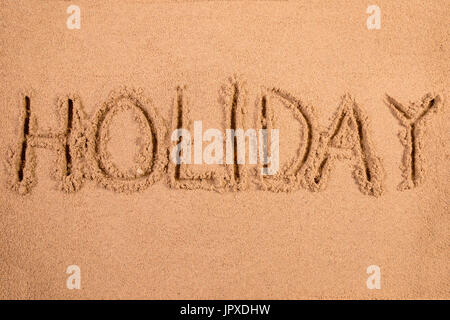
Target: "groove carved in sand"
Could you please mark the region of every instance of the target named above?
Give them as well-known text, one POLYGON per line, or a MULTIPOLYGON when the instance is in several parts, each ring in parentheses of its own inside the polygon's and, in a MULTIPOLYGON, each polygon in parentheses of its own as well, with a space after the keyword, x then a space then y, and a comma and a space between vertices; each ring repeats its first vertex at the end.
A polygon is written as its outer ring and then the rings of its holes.
POLYGON ((328 181, 336 160, 348 158, 354 165, 353 176, 361 191, 365 194, 376 196, 380 196, 383 191, 383 178, 384 174, 380 159, 375 153, 368 129, 369 123, 367 116, 350 95, 347 94, 342 97, 341 103, 338 109, 330 127, 327 131, 321 133, 318 142, 317 148, 315 148, 312 164, 307 170, 306 177, 308 185, 311 190, 318 190, 323 189, 328 181), (349 155, 341 151, 350 150, 349 155))
POLYGON ((420 185, 424 180, 425 175, 424 164, 423 140, 427 122, 438 109, 440 104, 440 97, 429 93, 424 96, 420 101, 412 102, 406 107, 388 95, 386 95, 386 103, 390 108, 395 117, 399 120, 404 129, 399 134, 400 141, 404 147, 404 153, 401 167, 403 180, 398 187, 400 190, 411 189, 420 185))
MULTIPOLYGON (((224 172, 217 170, 216 171, 210 170, 200 173, 196 173, 189 169, 189 165, 184 163, 176 164, 170 161, 168 166, 169 186, 176 188, 214 190, 220 192, 227 190, 242 190, 248 187, 248 175, 245 165, 238 164, 237 159, 237 141, 234 136, 230 140, 232 144, 234 163, 224 165, 225 168, 224 172)), ((245 82, 241 81, 235 77, 230 77, 226 83, 222 85, 219 94, 219 103, 221 104, 225 121, 224 129, 230 129, 235 130, 244 128, 246 108, 246 93, 245 82)), ((186 87, 178 87, 177 92, 172 109, 172 131, 183 129, 190 131, 192 130, 192 122, 189 116, 190 112, 189 100, 186 87)), ((174 143, 179 146, 182 142, 183 136, 178 136, 178 140, 174 143)), ((187 146, 191 146, 191 141, 185 141, 187 146)), ((224 155, 227 147, 224 145, 224 155)), ((180 148, 178 152, 182 152, 180 148)))
POLYGON ((165 141, 165 127, 162 120, 152 105, 151 101, 145 98, 140 90, 124 88, 112 92, 106 102, 101 105, 94 116, 88 132, 88 144, 87 161, 91 178, 107 189, 128 193, 145 189, 159 180, 166 166, 165 141), (111 156, 107 150, 107 143, 110 138, 109 129, 112 119, 119 111, 132 111, 135 119, 139 124, 141 136, 145 138, 142 149, 136 160, 136 167, 128 171, 119 170, 111 160, 111 156))
POLYGON ((276 175, 268 176, 259 175, 259 186, 264 190, 268 190, 276 192, 286 192, 295 190, 302 186, 306 185, 305 175, 307 167, 311 165, 311 153, 317 144, 317 135, 318 135, 316 119, 312 112, 312 108, 306 105, 289 93, 277 88, 271 89, 263 89, 257 100, 257 125, 262 129, 270 130, 276 127, 273 111, 273 104, 274 100, 280 101, 287 110, 291 111, 294 117, 301 125, 302 130, 301 135, 302 142, 296 150, 295 156, 286 163, 276 175))
MULTIPOLYGON (((247 89, 246 82, 235 76, 234 76, 229 78, 227 82, 223 84, 220 91, 219 100, 222 106, 224 114, 224 128, 232 130, 231 137, 227 136, 226 143, 231 143, 233 146, 226 146, 226 150, 232 150, 232 154, 233 164, 227 164, 226 167, 227 171, 226 182, 228 188, 232 190, 244 190, 248 188, 249 184, 249 174, 247 169, 248 165, 240 163, 238 156, 238 146, 239 142, 237 137, 234 133, 238 130, 246 131, 246 117, 248 113, 247 106, 247 98, 248 94, 247 89)), ((244 139, 244 145, 243 150, 246 150, 245 145, 245 137, 244 139)))
MULTIPOLYGON (((218 179, 214 171, 208 171, 201 173, 196 173, 189 169, 187 164, 183 163, 175 163, 169 160, 168 165, 168 183, 172 188, 183 189, 197 189, 212 190, 217 187, 217 182, 222 179, 218 179)), ((177 90, 172 107, 172 111, 171 132, 182 129, 191 130, 192 126, 192 122, 189 117, 189 101, 185 87, 178 87, 177 90)), ((183 137, 179 136, 176 142, 177 146, 184 142, 190 149, 191 141, 182 141, 183 137)), ((181 148, 178 148, 178 156, 183 157, 181 148)), ((168 136, 168 144, 173 145, 168 136)), ((166 155, 170 158, 170 154, 166 155)))
POLYGON ((55 166, 54 165, 52 175, 58 182, 58 188, 66 192, 75 192, 81 188, 84 176, 84 171, 83 158, 86 151, 86 142, 83 124, 84 116, 81 105, 81 101, 77 95, 68 95, 59 99, 57 103, 57 109, 59 113, 59 128, 57 132, 51 133, 38 132, 37 120, 33 111, 33 94, 27 93, 20 96, 21 105, 20 122, 20 130, 19 140, 15 149, 10 152, 8 159, 11 170, 9 185, 12 189, 17 191, 22 194, 28 193, 36 182, 35 167, 36 169, 36 161, 35 148, 43 148, 56 151, 57 156, 55 166))

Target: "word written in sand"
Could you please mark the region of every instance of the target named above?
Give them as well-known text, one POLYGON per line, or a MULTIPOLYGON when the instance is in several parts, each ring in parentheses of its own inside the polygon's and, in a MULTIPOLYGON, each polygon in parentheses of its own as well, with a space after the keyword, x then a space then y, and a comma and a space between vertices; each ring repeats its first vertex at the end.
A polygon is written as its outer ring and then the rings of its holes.
MULTIPOLYGON (((163 119, 141 90, 123 88, 112 92, 107 100, 99 106, 90 121, 83 113, 80 97, 72 94, 58 99, 57 107, 60 115, 60 127, 50 132, 42 132, 38 127, 31 94, 24 94, 20 102, 21 113, 19 122, 20 134, 17 144, 11 148, 8 157, 10 172, 8 186, 21 194, 27 194, 36 183, 36 148, 45 148, 57 154, 52 174, 62 191, 74 192, 80 189, 86 180, 95 180, 98 185, 110 190, 129 193, 144 190, 165 176, 168 185, 173 188, 214 190, 219 192, 244 190, 250 187, 277 192, 286 192, 304 188, 313 191, 324 190, 337 160, 346 159, 353 164, 353 176, 361 192, 368 195, 379 196, 383 193, 383 172, 381 159, 377 155, 370 138, 368 118, 363 110, 350 95, 344 95, 329 128, 320 132, 312 106, 307 106, 290 94, 279 89, 265 89, 257 96, 256 109, 257 116, 252 127, 263 132, 277 132, 279 125, 273 111, 289 113, 301 128, 299 135, 301 142, 298 146, 293 146, 296 151, 293 157, 283 163, 269 174, 264 174, 265 170, 271 170, 269 162, 245 163, 245 134, 246 124, 249 120, 246 83, 232 77, 221 87, 220 96, 224 127, 230 134, 226 142, 227 161, 217 161, 204 171, 194 171, 188 161, 170 161, 171 157, 186 160, 190 152, 191 122, 186 88, 178 87, 173 102, 171 120, 163 119), (108 150, 112 120, 121 111, 132 112, 140 133, 140 150, 133 167, 124 169, 117 166, 108 150)), ((402 190, 416 187, 423 183, 425 162, 422 148, 426 122, 439 107, 440 97, 428 94, 419 101, 405 107, 390 96, 386 96, 386 103, 404 128, 401 135, 404 151, 402 164, 403 180, 398 189, 402 190)), ((260 145, 266 157, 278 158, 278 137, 267 135, 260 145)), ((204 136, 203 141, 214 145, 204 148, 220 154, 224 144, 217 144, 204 136)), ((194 162, 202 157, 202 147, 194 146, 194 162)))

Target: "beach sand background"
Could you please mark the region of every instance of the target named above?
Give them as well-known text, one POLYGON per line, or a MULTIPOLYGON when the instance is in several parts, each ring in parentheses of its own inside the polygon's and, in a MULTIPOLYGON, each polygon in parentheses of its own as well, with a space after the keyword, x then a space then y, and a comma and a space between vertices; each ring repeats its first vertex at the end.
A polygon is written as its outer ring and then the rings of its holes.
MULTIPOLYGON (((3 167, 0 173, 0 297, 4 299, 57 299, 106 298, 195 299, 449 298, 450 281, 449 270, 450 112, 448 106, 450 8, 447 1, 279 1, 28 1, 3 1, 0 5, 0 111, 0 154, 3 167), (378 197, 362 194, 351 174, 351 161, 338 161, 325 190, 317 192, 302 189, 288 193, 257 190, 223 192, 169 188, 165 177, 145 190, 129 194, 110 191, 88 180, 78 192, 64 193, 51 177, 56 152, 36 148, 36 184, 26 196, 9 189, 8 153, 20 140, 21 93, 30 92, 32 109, 41 131, 58 129, 57 98, 77 93, 90 120, 112 91, 122 86, 141 89, 168 124, 177 86, 186 86, 190 94, 192 120, 203 120, 203 128, 223 128, 223 112, 217 100, 221 86, 234 74, 246 80, 250 113, 262 86, 281 88, 314 108, 320 128, 328 128, 344 94, 349 92, 370 119, 370 138, 383 166, 383 194, 378 197), (401 164, 404 148, 398 136, 403 127, 385 103, 385 93, 406 105, 430 92, 441 96, 440 108, 427 124, 421 147, 424 159, 425 179, 421 185, 410 190, 397 190, 402 178, 401 164), (382 21, 381 30, 366 29, 367 7, 373 3, 381 7, 382 21), (81 30, 68 30, 66 9, 71 3, 81 6, 81 30), (66 289, 67 266, 78 265, 81 270, 81 290, 66 289), (368 290, 366 268, 373 264, 381 267, 381 290, 368 290)), ((125 116, 110 129, 116 138, 111 148, 119 164, 127 165, 134 148, 133 122, 125 116)), ((281 160, 294 147, 283 139, 294 132, 288 121, 280 121, 281 160)))

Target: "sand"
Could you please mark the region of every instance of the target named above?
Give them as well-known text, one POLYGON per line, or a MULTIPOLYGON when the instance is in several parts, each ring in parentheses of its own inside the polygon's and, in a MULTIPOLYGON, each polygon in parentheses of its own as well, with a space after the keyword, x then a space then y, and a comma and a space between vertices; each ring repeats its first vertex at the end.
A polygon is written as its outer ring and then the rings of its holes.
POLYGON ((382 12, 381 30, 367 30, 367 3, 360 1, 129 1, 31 1, 2 2, 0 6, 0 52, 2 124, 0 128, 0 298, 5 299, 326 299, 414 299, 449 298, 450 286, 449 271, 450 111, 447 104, 449 75, 449 7, 446 1, 376 1, 382 12), (201 120, 204 129, 279 129, 280 168, 275 175, 263 175, 264 164, 175 164, 170 161, 170 150, 183 140, 171 141, 171 132, 182 127, 193 132, 193 122, 201 120), (66 25, 68 5, 77 4, 81 10, 81 29, 69 30, 66 25), (66 288, 67 268, 73 264, 81 269, 81 290, 66 288), (381 268, 381 289, 368 289, 366 269, 373 264, 381 268))

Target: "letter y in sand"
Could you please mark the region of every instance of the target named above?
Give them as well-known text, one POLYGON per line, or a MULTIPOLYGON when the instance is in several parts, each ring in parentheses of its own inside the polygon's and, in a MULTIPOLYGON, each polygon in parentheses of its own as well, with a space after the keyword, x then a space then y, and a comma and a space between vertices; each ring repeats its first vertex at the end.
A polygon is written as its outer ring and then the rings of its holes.
POLYGON ((423 137, 427 120, 437 111, 440 103, 440 96, 428 93, 420 100, 415 102, 411 102, 407 108, 386 94, 386 103, 405 129, 399 135, 401 141, 405 148, 404 150, 403 161, 401 168, 403 172, 402 176, 404 179, 399 186, 399 190, 411 189, 421 184, 424 179, 424 171, 423 164, 424 162, 422 149, 423 143, 423 137))

